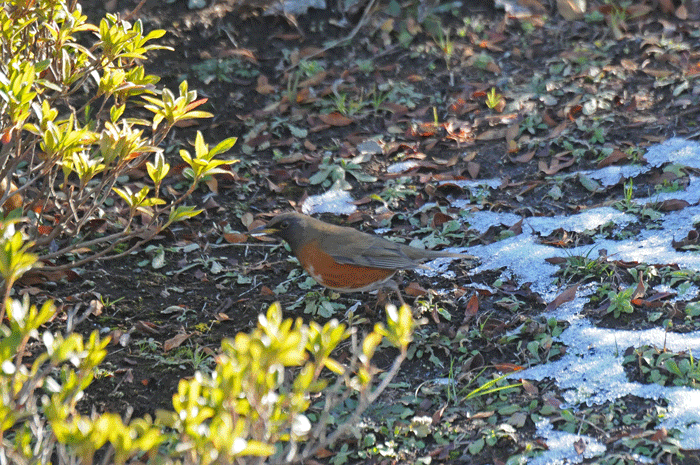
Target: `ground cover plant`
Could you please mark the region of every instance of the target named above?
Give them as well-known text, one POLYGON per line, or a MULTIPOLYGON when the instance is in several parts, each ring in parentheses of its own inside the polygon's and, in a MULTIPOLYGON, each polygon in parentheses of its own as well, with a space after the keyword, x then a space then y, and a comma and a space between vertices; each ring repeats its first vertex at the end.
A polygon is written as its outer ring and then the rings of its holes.
MULTIPOLYGON (((171 125, 166 138, 152 122, 163 106, 149 100, 126 116, 150 121, 143 129, 150 167, 135 162, 128 178, 114 177, 134 194, 147 186, 170 204, 189 204, 202 213, 176 223, 158 222, 155 205, 140 205, 125 189, 91 221, 79 207, 71 217, 85 225, 56 230, 56 213, 80 204, 66 195, 82 194, 80 175, 56 164, 52 175, 68 189, 43 215, 31 202, 39 185, 20 191, 28 219, 15 224, 29 239, 68 232, 87 242, 34 242, 54 268, 91 257, 102 249, 89 241, 121 232, 136 233, 115 249, 116 260, 79 263, 70 271, 35 270, 22 276, 13 288, 36 303, 55 302, 54 316, 41 329, 62 333, 67 325, 86 338, 95 330, 113 341, 103 348, 93 340, 103 362, 91 372, 94 380, 74 406, 84 414, 111 412, 124 421, 173 410, 173 394, 181 395, 180 380, 200 372, 186 386, 204 390, 225 354, 222 339, 257 329, 259 316, 278 300, 286 317, 323 321, 337 317, 360 334, 371 334, 376 321, 387 319, 372 296, 323 293, 277 243, 247 238, 244 233, 280 211, 298 208, 329 220, 433 248, 463 247, 480 258, 480 263, 450 262, 403 276, 404 291, 422 325, 417 327, 400 371, 352 430, 312 455, 320 463, 576 463, 696 463, 699 418, 686 408, 696 402, 697 302, 698 150, 673 136, 697 137, 698 18, 692 2, 590 2, 580 11, 565 2, 528 2, 527 8, 486 2, 368 2, 283 14, 271 4, 221 1, 206 5, 84 1, 81 10, 98 26, 106 13, 140 19, 144 36, 159 28, 168 32, 146 43, 163 47, 147 63, 128 55, 122 64, 143 80, 143 87, 113 87, 118 92, 147 92, 153 75, 179 95, 145 94, 152 99, 182 102, 181 111, 202 111, 214 116, 171 125), (239 139, 221 159, 238 161, 192 180, 193 160, 233 135, 239 139), (152 176, 167 165, 172 167, 160 185, 152 176), (322 214, 331 198, 334 214, 322 214)), ((307 416, 312 423, 324 417, 331 430, 360 405, 351 395, 331 414, 312 396, 307 416)), ((7 200, 31 178, 29 165, 8 166, 7 200)), ((379 368, 390 371, 396 350, 380 344, 374 354, 379 368)), ((15 141, 21 129, 4 109, 3 143, 15 141)), ((75 115, 112 122, 111 112, 86 111, 81 102, 75 115)), ((333 357, 343 364, 353 359, 351 348, 342 345, 333 357)), ((39 354, 41 344, 28 343, 23 361, 39 354)), ((36 124, 23 130, 27 136, 47 130, 36 124)), ((53 118, 65 119, 70 101, 53 118)), ((30 116, 52 112, 31 107, 30 116)), ((60 129, 77 125, 64 119, 60 129)))

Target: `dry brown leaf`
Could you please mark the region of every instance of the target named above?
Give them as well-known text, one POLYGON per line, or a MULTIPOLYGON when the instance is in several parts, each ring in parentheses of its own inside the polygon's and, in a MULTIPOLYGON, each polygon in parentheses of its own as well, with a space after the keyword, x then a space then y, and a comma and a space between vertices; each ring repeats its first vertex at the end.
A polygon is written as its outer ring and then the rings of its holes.
POLYGON ((675 12, 675 14, 678 19, 685 20, 688 18, 688 12, 687 8, 685 4, 681 4, 675 12))
POLYGON ((507 363, 498 363, 493 366, 499 371, 505 373, 515 372, 523 370, 523 367, 515 364, 507 363))
POLYGON ((656 430, 656 432, 652 435, 650 439, 655 442, 660 442, 665 439, 668 435, 668 433, 666 429, 662 427, 660 429, 656 430))
POLYGON ((515 123, 510 125, 507 129, 505 133, 505 137, 506 141, 514 141, 515 139, 518 135, 520 131, 520 126, 518 122, 515 123))
POLYGON ((94 299, 90 301, 89 306, 89 312, 93 315, 97 316, 101 315, 104 308, 103 304, 100 300, 94 299))
POLYGON ((566 128, 568 126, 569 122, 565 119, 559 124, 551 130, 548 136, 549 139, 555 139, 559 137, 563 132, 566 128))
POLYGON ((632 18, 638 18, 646 15, 650 13, 653 9, 651 5, 641 2, 637 3, 634 3, 628 6, 626 13, 632 18))
POLYGON ((551 302, 545 307, 545 312, 549 312, 557 308, 563 304, 571 301, 575 298, 577 289, 578 289, 579 285, 577 284, 567 289, 560 294, 551 302))
POLYGON ((522 384, 523 389, 529 394, 534 396, 539 394, 539 390, 533 383, 528 380, 524 379, 519 380, 522 384))
POLYGON ((646 293, 646 287, 643 280, 642 272, 640 270, 639 276, 639 280, 632 295, 631 294, 630 300, 633 301, 641 299, 646 293))
POLYGON ((492 128, 494 129, 489 129, 483 132, 476 136, 476 140, 480 140, 484 141, 489 140, 496 140, 504 138, 507 132, 507 128, 492 128))
POLYGON ((163 345, 163 349, 165 353, 173 349, 178 347, 186 340, 195 333, 184 334, 186 333, 182 333, 177 335, 172 338, 165 341, 163 345))
POLYGON ((243 225, 250 230, 252 225, 255 220, 254 216, 251 212, 247 212, 243 214, 242 213, 240 220, 243 225))
POLYGON ((218 181, 215 176, 210 176, 209 178, 205 180, 205 183, 211 192, 215 194, 218 194, 218 181))
POLYGON ((252 50, 249 49, 239 48, 236 49, 226 49, 225 53, 221 54, 220 58, 221 57, 225 57, 236 56, 241 57, 253 63, 258 63, 258 61, 254 54, 252 50))
POLYGON ((628 159, 628 155, 620 150, 614 149, 612 153, 604 159, 599 162, 597 166, 600 169, 614 164, 620 161, 628 159))
POLYGON ((427 294, 428 292, 425 288, 421 287, 417 282, 412 282, 410 283, 405 288, 405 293, 410 296, 414 297, 423 296, 427 294))
POLYGON ((486 70, 494 74, 500 74, 501 72, 501 68, 494 62, 488 62, 486 65, 486 70))
POLYGON ((530 161, 534 157, 535 153, 534 149, 533 151, 528 152, 523 154, 516 157, 509 157, 510 161, 516 163, 526 163, 530 161))
POLYGON ((586 10, 586 0, 557 0, 557 10, 565 20, 570 21, 575 21, 583 18, 585 14, 586 10))
POLYGON ((237 233, 224 233, 223 236, 225 240, 229 243, 239 243, 246 242, 248 236, 247 234, 237 233))
POLYGON ((444 224, 445 223, 450 221, 454 219, 454 218, 442 212, 436 212, 432 219, 432 226, 433 228, 437 228, 444 224))
POLYGON ((260 94, 265 95, 273 93, 276 89, 271 85, 270 85, 267 77, 263 75, 260 75, 257 80, 256 91, 260 94))
POLYGON ((146 321, 140 320, 135 325, 135 330, 144 334, 151 335, 159 335, 161 332, 161 328, 154 324, 146 321))
POLYGON ((527 8, 531 12, 539 15, 547 13, 547 10, 543 4, 536 0, 518 0, 518 4, 527 8))
POLYGON ((512 232, 516 235, 518 235, 522 234, 522 228, 523 220, 521 217, 521 219, 510 227, 507 229, 512 232))
POLYGON ((664 212, 675 211, 681 210, 689 206, 690 206, 689 202, 681 199, 669 199, 661 202, 657 205, 657 209, 664 212))
POLYGON ((547 165, 546 161, 542 160, 538 161, 538 166, 541 171, 548 175, 552 175, 555 174, 561 170, 570 166, 575 163, 575 157, 571 157, 568 161, 560 161, 560 159, 555 157, 551 165, 547 165))
POLYGON ((342 126, 346 126, 354 122, 352 119, 345 116, 338 112, 334 112, 329 114, 322 114, 318 116, 324 123, 329 125, 338 127, 342 126))
POLYGON ((639 68, 638 67, 637 63, 632 60, 628 59, 622 59, 621 58, 620 63, 623 68, 628 71, 635 71, 639 68))
POLYGON ((674 14, 675 12, 675 8, 673 0, 658 0, 658 3, 664 13, 670 14, 674 14))
POLYGON ((468 162, 467 166, 467 170, 472 179, 476 179, 478 176, 481 166, 479 163, 471 161, 472 162, 468 162))
POLYGON ((671 70, 655 69, 650 69, 649 68, 641 70, 648 75, 657 78, 666 78, 670 76, 675 72, 671 70))
POLYGON ((468 321, 477 315, 479 308, 479 300, 478 293, 474 293, 469 299, 465 309, 465 313, 464 322, 468 321))
POLYGON ((324 81, 327 76, 327 71, 320 71, 313 76, 303 81, 299 82, 298 88, 306 88, 318 85, 324 81))

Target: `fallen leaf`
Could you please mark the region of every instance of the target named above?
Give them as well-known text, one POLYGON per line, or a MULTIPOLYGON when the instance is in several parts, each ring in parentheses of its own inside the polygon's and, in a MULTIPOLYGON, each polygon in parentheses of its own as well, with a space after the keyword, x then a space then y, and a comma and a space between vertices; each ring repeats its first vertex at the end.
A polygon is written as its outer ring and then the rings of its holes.
POLYGON ((158 335, 162 333, 161 328, 154 324, 146 321, 140 320, 135 325, 135 330, 148 335, 158 335))
POLYGON ((519 365, 508 363, 498 363, 493 366, 499 371, 505 373, 515 372, 520 371, 524 369, 525 368, 519 365))
POLYGON ((578 177, 579 181, 583 187, 587 190, 592 193, 596 193, 600 192, 604 190, 601 184, 583 173, 579 172, 578 177))
POLYGON ((265 296, 273 296, 275 295, 274 291, 267 286, 262 286, 260 290, 260 295, 265 296))
POLYGON ((650 439, 655 442, 660 442, 666 439, 668 435, 668 433, 666 429, 662 427, 660 429, 656 430, 656 432, 652 435, 650 439))
POLYGON ((638 275, 638 282, 634 292, 633 293, 630 298, 633 299, 638 299, 642 297, 646 294, 646 287, 644 283, 643 274, 641 270, 638 275))
POLYGON ((477 178, 480 171, 481 166, 480 164, 476 162, 471 161, 467 163, 467 171, 472 179, 476 179, 477 178))
POLYGON ((686 200, 680 199, 669 199, 661 202, 657 205, 657 209, 664 212, 675 211, 681 210, 691 205, 686 200))
POLYGON ((479 308, 479 302, 478 293, 474 293, 469 299, 466 306, 465 311, 465 316, 463 321, 466 322, 470 320, 476 316, 478 312, 479 308))
POLYGON ((425 288, 421 287, 417 282, 412 282, 410 283, 405 288, 405 293, 410 296, 414 297, 423 296, 427 294, 428 292, 425 288))
POLYGON ((534 396, 539 394, 539 390, 533 383, 528 380, 524 379, 520 379, 519 381, 520 381, 522 385, 524 390, 529 394, 534 396))
POLYGON ((687 7, 683 4, 681 4, 675 12, 675 14, 678 19, 685 20, 688 18, 688 12, 687 7))
POLYGON ((165 341, 163 345, 163 349, 165 353, 173 349, 178 347, 185 341, 195 333, 184 334, 186 333, 182 333, 177 335, 172 338, 165 341))
POLYGON ((586 0, 557 0, 557 9, 564 19, 568 21, 575 21, 583 18, 585 14, 586 10, 586 0))
POLYGON ((338 127, 342 126, 346 126, 354 122, 353 120, 345 116, 338 112, 334 112, 329 114, 323 114, 319 115, 319 119, 330 126, 334 126, 338 127))
POLYGON ((628 159, 629 155, 615 148, 612 153, 604 159, 599 162, 597 166, 600 169, 614 164, 621 161, 628 159))
POLYGON ((674 14, 675 12, 675 8, 673 0, 658 0, 658 3, 662 11, 667 14, 674 14))
POLYGON ((516 157, 509 157, 509 160, 514 163, 527 163, 532 160, 536 152, 533 149, 532 151, 522 154, 516 157))
POLYGON ((248 234, 236 233, 224 233, 223 236, 226 241, 231 244, 236 243, 246 242, 248 238, 248 234))
POLYGON ((257 80, 256 91, 260 94, 265 95, 270 94, 275 92, 275 88, 269 84, 267 76, 260 75, 257 80))
POLYGON ((298 87, 299 89, 309 87, 316 86, 324 81, 327 75, 327 71, 321 71, 313 76, 303 81, 299 82, 298 87))
POLYGON ((242 214, 240 219, 242 224, 247 228, 250 230, 255 220, 253 214, 249 212, 245 212, 247 213, 242 214))
POLYGON ((567 289, 560 294, 551 302, 545 307, 545 312, 549 312, 557 308, 563 304, 571 301, 575 298, 577 289, 578 289, 579 285, 577 284, 567 289))

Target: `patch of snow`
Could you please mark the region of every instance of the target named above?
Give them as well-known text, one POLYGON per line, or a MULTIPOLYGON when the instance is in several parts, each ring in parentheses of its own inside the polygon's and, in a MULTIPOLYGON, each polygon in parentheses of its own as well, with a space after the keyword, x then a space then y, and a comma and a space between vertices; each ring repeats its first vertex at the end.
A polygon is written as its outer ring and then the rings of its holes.
POLYGON ((395 163, 387 167, 386 171, 393 174, 398 173, 402 173, 408 171, 413 168, 419 165, 415 160, 408 160, 401 162, 395 163))
POLYGON ((620 182, 647 172, 651 170, 651 166, 633 165, 613 165, 592 171, 582 171, 583 174, 593 179, 599 180, 605 187, 614 186, 620 182))
POLYGON ((622 212, 611 207, 600 207, 586 210, 576 215, 571 216, 533 217, 524 220, 523 226, 528 226, 534 231, 546 236, 550 234, 555 230, 561 228, 567 231, 581 232, 589 230, 594 230, 610 222, 623 226, 638 219, 633 215, 622 212))
POLYGON ((659 167, 666 163, 675 163, 696 169, 700 168, 700 144, 696 142, 687 140, 680 138, 671 138, 660 144, 648 148, 644 156, 648 164, 653 167, 659 167))
POLYGON ((334 189, 326 192, 324 194, 307 197, 302 206, 302 213, 309 215, 326 212, 340 215, 348 215, 356 211, 357 208, 351 195, 346 191, 334 189))
POLYGON ((534 457, 527 463, 531 465, 544 465, 557 464, 580 463, 585 459, 589 459, 603 455, 606 450, 605 445, 601 443, 594 438, 589 436, 576 434, 555 430, 549 420, 545 418, 536 424, 537 434, 545 439, 548 449, 544 454, 534 457), (574 443, 578 443, 583 450, 580 455, 574 448, 574 443))
MULTIPOLYGON (((700 389, 629 382, 622 365, 626 348, 649 345, 677 352, 700 354, 700 331, 681 334, 658 327, 645 330, 619 330, 596 327, 580 313, 598 286, 592 283, 580 287, 574 300, 560 306, 545 316, 569 321, 570 325, 557 339, 567 346, 567 352, 561 359, 514 373, 513 377, 537 380, 552 379, 556 381, 568 408, 575 410, 581 406, 613 402, 627 395, 656 400, 663 399, 669 404, 661 425, 668 429, 679 429, 681 447, 700 450, 700 389)), ((548 235, 558 228, 579 232, 595 229, 610 222, 622 226, 639 221, 638 217, 607 207, 593 208, 572 216, 538 217, 526 218, 523 222, 523 233, 491 244, 473 246, 466 251, 480 258, 480 262, 469 274, 501 269, 504 276, 526 283, 546 301, 551 301, 568 286, 556 287, 554 275, 558 268, 544 260, 551 257, 585 256, 595 260, 604 249, 609 259, 662 265, 675 264, 685 270, 700 271, 700 252, 675 250, 671 242, 683 239, 700 219, 700 192, 700 178, 691 175, 689 187, 683 191, 660 194, 635 201, 642 204, 670 199, 683 199, 693 205, 678 211, 664 212, 661 220, 640 231, 635 237, 622 240, 600 239, 595 244, 563 249, 541 244, 537 235, 548 235)), ((572 443, 579 439, 583 440, 592 457, 605 454, 605 445, 588 438, 558 432, 543 424, 541 435, 546 437, 549 450, 528 462, 541 464, 575 463, 584 459, 573 451, 572 443)), ((650 149, 645 156, 649 166, 658 167, 666 163, 676 163, 700 169, 700 143, 678 139, 672 139, 650 149)), ((511 226, 521 220, 519 215, 479 211, 465 217, 469 227, 483 233, 494 225, 511 226)), ((648 167, 620 167, 616 170, 606 169, 587 173, 607 185, 618 176, 630 177, 645 171, 648 167)), ((656 291, 678 293, 676 300, 696 299, 700 292, 697 286, 689 283, 684 286, 659 285, 656 291)), ((473 180, 461 184, 465 188, 480 187, 473 180)), ((651 463, 650 458, 639 456, 638 461, 651 463)), ((487 186, 495 189, 500 183, 492 183, 487 186)))

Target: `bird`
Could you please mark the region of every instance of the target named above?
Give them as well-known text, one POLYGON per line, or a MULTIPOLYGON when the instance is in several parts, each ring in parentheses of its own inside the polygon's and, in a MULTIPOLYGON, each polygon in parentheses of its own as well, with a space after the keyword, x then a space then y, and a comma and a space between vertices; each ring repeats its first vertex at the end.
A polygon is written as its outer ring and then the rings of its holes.
POLYGON ((288 212, 276 215, 264 225, 249 231, 251 235, 263 234, 276 236, 286 241, 302 267, 315 281, 325 287, 341 293, 369 291, 385 288, 396 292, 403 306, 405 302, 398 285, 393 279, 398 270, 424 268, 423 262, 442 257, 465 259, 477 259, 471 255, 421 249, 391 241, 382 237, 362 232, 352 228, 327 223, 307 215, 295 212, 288 212))

